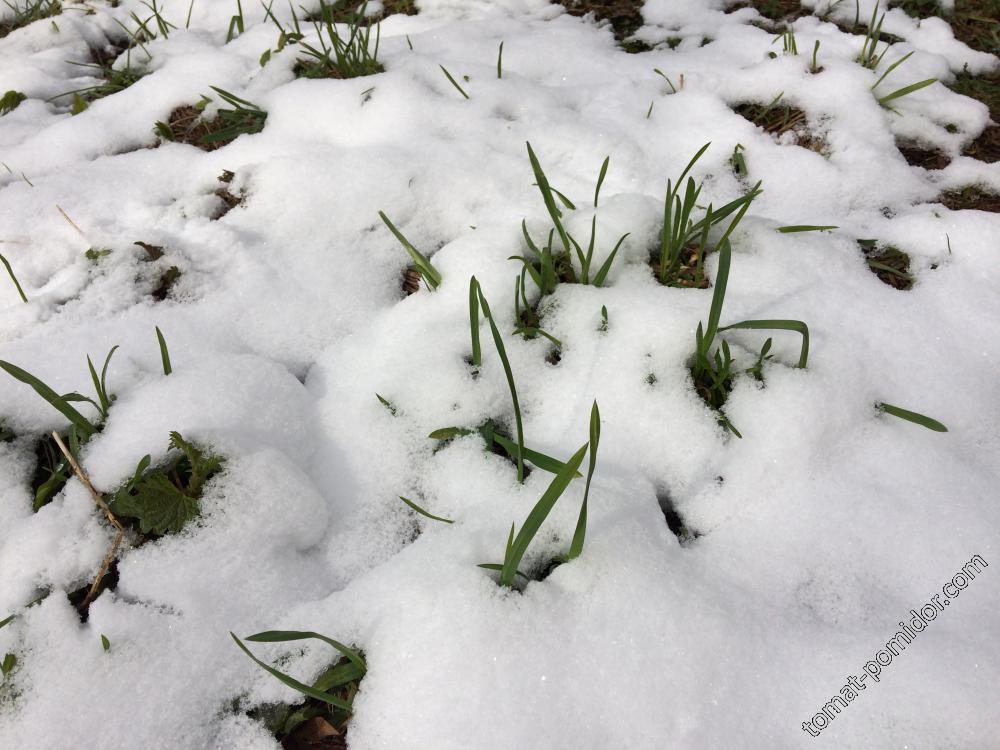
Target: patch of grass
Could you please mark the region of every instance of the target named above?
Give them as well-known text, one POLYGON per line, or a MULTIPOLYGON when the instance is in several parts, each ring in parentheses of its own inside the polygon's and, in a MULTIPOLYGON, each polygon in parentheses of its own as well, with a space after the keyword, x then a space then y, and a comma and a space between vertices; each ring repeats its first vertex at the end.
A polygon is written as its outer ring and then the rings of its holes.
POLYGON ((297 60, 294 70, 296 76, 307 78, 326 78, 345 79, 370 75, 382 72, 385 68, 377 61, 380 36, 380 24, 375 24, 375 47, 371 46, 372 24, 363 16, 368 2, 362 3, 357 12, 344 22, 349 26, 343 36, 333 20, 333 14, 324 0, 320 0, 320 20, 313 21, 318 39, 319 48, 307 44, 303 39, 296 20, 295 24, 299 45, 306 56, 297 60))
POLYGON ((154 129, 161 139, 193 145, 205 151, 211 151, 227 145, 241 135, 259 133, 263 128, 268 114, 254 104, 216 87, 211 87, 230 108, 219 108, 214 120, 206 120, 203 115, 204 110, 211 100, 204 96, 196 105, 184 105, 175 109, 166 122, 157 122, 154 129))
MULTIPOLYGON (((723 239, 719 244, 719 266, 707 326, 699 322, 696 333, 696 345, 690 369, 692 380, 696 391, 708 405, 718 413, 720 423, 738 437, 742 437, 736 427, 730 423, 722 410, 740 372, 736 367, 727 341, 722 339, 713 352, 713 347, 719 333, 729 330, 781 330, 799 333, 802 339, 800 354, 796 367, 805 368, 808 362, 809 334, 807 325, 803 321, 779 319, 748 320, 720 327, 721 314, 727 286, 731 259, 731 249, 728 239, 723 239)), ((762 368, 771 346, 772 340, 768 339, 756 361, 751 367, 744 371, 758 380, 762 380, 762 368)))
MULTIPOLYGON (((989 108, 990 116, 994 123, 1000 123, 1000 71, 982 75, 974 76, 965 70, 956 76, 956 81, 946 84, 953 92, 981 101, 989 108)), ((974 141, 967 146, 963 153, 979 160, 992 163, 1000 160, 1000 124, 991 125, 974 141)))
POLYGON ((36 21, 51 18, 58 15, 62 12, 62 5, 60 0, 4 0, 4 4, 13 12, 13 16, 0 22, 0 40, 12 32, 36 21))
POLYGON ((590 423, 590 438, 559 471, 527 517, 515 537, 516 526, 512 524, 502 564, 486 563, 479 566, 487 569, 499 571, 499 585, 512 588, 517 576, 529 581, 532 577, 518 569, 528 548, 550 512, 578 472, 585 455, 590 452, 590 461, 583 500, 574 536, 568 554, 551 562, 544 572, 548 572, 554 564, 569 561, 580 555, 584 546, 587 518, 587 505, 591 481, 596 463, 596 453, 600 432, 600 419, 596 401, 592 407, 590 423))
POLYGON ((660 283, 671 286, 707 288, 708 282, 703 271, 704 258, 710 250, 709 235, 712 228, 736 212, 735 216, 721 239, 716 245, 722 244, 734 230, 745 214, 751 202, 760 192, 759 182, 746 194, 715 210, 710 203, 701 218, 695 221, 695 211, 702 186, 689 176, 682 197, 681 188, 685 177, 711 144, 707 142, 693 157, 676 181, 668 180, 664 203, 664 218, 661 230, 659 253, 653 252, 650 261, 653 271, 660 283))
POLYGON ((939 201, 948 208, 954 210, 977 210, 1000 213, 1000 195, 990 193, 977 186, 968 186, 960 190, 948 191, 940 196, 939 201))
POLYGON ((49 102, 54 102, 67 97, 72 97, 74 115, 84 110, 92 102, 126 89, 146 75, 145 71, 131 65, 131 48, 126 53, 125 67, 115 68, 115 54, 107 55, 102 52, 94 52, 95 62, 89 63, 75 62, 71 64, 91 69, 94 77, 102 79, 101 83, 95 85, 61 93, 47 100, 49 102))
POLYGON ((27 100, 27 96, 21 92, 14 90, 8 90, 0 99, 0 116, 7 114, 15 109, 23 102, 27 100))
POLYGON ((247 641, 258 643, 284 643, 310 639, 319 640, 333 647, 342 656, 310 684, 303 683, 257 658, 235 634, 230 634, 237 646, 257 665, 287 686, 304 695, 307 701, 296 706, 273 706, 256 709, 250 715, 263 720, 279 741, 286 747, 343 748, 343 736, 351 716, 353 700, 367 671, 367 665, 363 652, 315 632, 287 631, 267 631, 246 637, 247 641))
MULTIPOLYGON (((320 9, 305 18, 310 22, 354 23, 365 16, 367 3, 356 0, 337 0, 323 4, 320 9)), ((419 13, 414 0, 382 0, 382 10, 374 16, 380 19, 396 14, 413 15, 419 13)))

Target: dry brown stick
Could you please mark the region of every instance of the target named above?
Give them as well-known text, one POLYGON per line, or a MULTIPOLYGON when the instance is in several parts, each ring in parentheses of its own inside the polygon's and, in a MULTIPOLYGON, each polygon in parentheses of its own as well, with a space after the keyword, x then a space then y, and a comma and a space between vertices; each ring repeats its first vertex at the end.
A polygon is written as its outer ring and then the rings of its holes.
POLYGON ((60 205, 55 204, 57 209, 66 221, 86 240, 86 235, 83 231, 68 215, 60 205))
POLYGON ((89 491, 98 507, 103 510, 112 526, 116 529, 115 537, 109 550, 102 562, 87 595, 78 607, 84 610, 97 595, 100 584, 117 552, 124 535, 124 528, 112 512, 100 493, 95 488, 57 432, 53 431, 52 436, 54 440, 72 468, 76 476, 89 491))

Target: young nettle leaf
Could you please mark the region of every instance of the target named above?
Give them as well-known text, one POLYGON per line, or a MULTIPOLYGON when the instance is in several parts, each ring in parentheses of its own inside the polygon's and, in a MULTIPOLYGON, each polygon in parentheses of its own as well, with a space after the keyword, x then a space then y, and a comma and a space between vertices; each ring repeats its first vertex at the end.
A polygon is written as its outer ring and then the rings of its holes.
POLYGON ((183 439, 179 433, 173 432, 170 437, 171 447, 177 451, 167 463, 150 469, 150 456, 146 455, 139 463, 133 477, 115 493, 109 504, 116 516, 136 519, 143 534, 161 535, 178 532, 199 513, 199 500, 204 483, 222 468, 222 458, 205 453, 183 439))

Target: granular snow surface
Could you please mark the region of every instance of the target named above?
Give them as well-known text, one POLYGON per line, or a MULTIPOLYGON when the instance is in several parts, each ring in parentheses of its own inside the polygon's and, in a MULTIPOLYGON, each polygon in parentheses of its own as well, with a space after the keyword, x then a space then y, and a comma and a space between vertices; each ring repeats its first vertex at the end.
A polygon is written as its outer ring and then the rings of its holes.
MULTIPOLYGON (((346 736, 350 749, 995 748, 1000 676, 1000 387, 1000 218, 987 211, 947 209, 939 196, 969 186, 1000 193, 1000 167, 961 155, 990 122, 986 106, 944 87, 957 73, 995 71, 1000 60, 955 40, 946 22, 888 10, 882 30, 898 37, 877 73, 856 64, 865 32, 849 33, 854 3, 803 2, 816 11, 793 22, 800 55, 785 55, 755 10, 719 0, 646 0, 638 37, 655 49, 626 55, 607 26, 542 0, 416 0, 417 15, 388 15, 380 27, 381 74, 344 80, 295 78, 296 44, 275 52, 277 28, 247 2, 245 32, 225 42, 235 2, 195 0, 160 0, 175 29, 130 51, 147 76, 73 116, 65 92, 96 84, 83 62, 151 14, 138 0, 76 4, 0 39, 0 87, 29 97, 0 121, 0 250, 20 279, 28 304, 0 268, 0 355, 63 393, 92 391, 86 365, 119 344, 106 378, 116 398, 102 431, 82 447, 81 462, 98 490, 110 494, 133 474, 142 455, 163 459, 172 430, 228 459, 200 499, 200 515, 179 533, 122 549, 117 586, 94 601, 84 624, 64 594, 90 584, 114 533, 78 479, 36 513, 31 509, 36 440, 66 420, 26 385, 0 372, 0 423, 15 437, 0 444, 0 621, 0 652, 17 658, 0 689, 0 746, 7 748, 277 748, 250 709, 300 698, 238 651, 228 632, 314 630, 363 650, 368 663, 346 736), (714 290, 662 287, 650 273, 649 250, 658 246, 666 184, 710 141, 691 173, 703 186, 698 205, 729 203, 761 179, 763 190, 736 231, 722 324, 748 319, 803 319, 811 332, 808 368, 795 368, 801 339, 792 331, 723 333, 742 368, 774 337, 762 382, 741 375, 724 407, 737 439, 694 391, 688 366, 714 290), (531 447, 565 460, 587 441, 591 402, 603 418, 583 555, 515 591, 477 564, 501 561, 511 522, 520 526, 553 477, 537 468, 519 485, 514 466, 470 434, 442 445, 426 435, 442 427, 514 422, 510 391, 486 324, 480 372, 470 369, 468 289, 475 274, 503 333, 531 447), (527 158, 528 140, 551 182, 577 206, 563 215, 573 235, 588 237, 600 164, 611 155, 597 213, 596 264, 628 232, 604 287, 565 283, 541 303, 543 328, 562 344, 512 333, 523 220, 536 239, 552 227, 527 158), (214 85, 266 110, 265 128, 211 152, 159 140, 152 125, 206 94, 218 105, 214 85), (817 149, 771 135, 733 111, 739 104, 772 102, 777 96, 805 112, 817 149), (875 654, 977 554, 988 564, 886 665, 875 654), (857 240, 872 238, 909 254, 913 289, 894 290, 870 271, 857 240), (400 282, 410 259, 377 215, 381 209, 442 274, 441 286, 404 297, 400 282), (896 140, 919 143, 952 158, 942 171, 908 165, 896 140), (950 429, 939 434, 875 409, 883 401, 932 416, 950 429), (822 709, 869 662, 881 670, 834 713, 822 709), (876 98, 928 77, 940 81, 882 107, 876 98), (170 265, 182 272, 162 302, 151 294, 170 265), (155 326, 168 342, 174 373, 163 375, 155 326), (423 519, 398 500, 402 494, 453 525, 423 519), (729 160, 740 143, 749 174, 738 177, 729 160), (837 226, 822 232, 778 233, 786 225, 837 226), (164 247, 164 257, 150 262, 136 241, 164 247), (221 217, 223 187, 243 201, 221 217), (914 53, 872 93, 886 65, 914 53)), ((573 481, 527 552, 528 570, 567 550, 585 488, 573 481)), ((308 682, 335 657, 327 645, 309 641, 253 649, 308 682)))

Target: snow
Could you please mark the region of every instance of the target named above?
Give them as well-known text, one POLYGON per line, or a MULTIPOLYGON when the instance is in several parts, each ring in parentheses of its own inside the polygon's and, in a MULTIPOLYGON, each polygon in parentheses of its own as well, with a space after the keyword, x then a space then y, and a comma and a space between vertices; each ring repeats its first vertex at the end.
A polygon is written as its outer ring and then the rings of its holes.
MULTIPOLYGON (((419 15, 388 17, 381 26, 381 75, 347 80, 295 80, 292 45, 259 64, 278 32, 248 6, 246 32, 226 45, 231 4, 197 0, 186 29, 187 1, 163 0, 163 14, 180 28, 131 53, 151 74, 73 117, 57 94, 94 83, 73 61, 124 33, 117 24, 142 4, 124 0, 118 8, 77 6, 0 39, 0 92, 16 88, 31 98, 0 121, 0 250, 16 270, 30 304, 0 275, 0 355, 63 392, 90 392, 86 355, 98 362, 117 344, 107 377, 116 399, 104 430, 83 448, 82 463, 101 492, 116 490, 144 454, 163 457, 171 429, 228 457, 225 470, 207 485, 199 518, 180 533, 122 552, 117 589, 99 596, 84 624, 63 595, 38 596, 88 585, 113 534, 78 480, 37 513, 32 510, 33 438, 63 425, 61 416, 22 383, 0 376, 0 421, 21 437, 0 445, 0 619, 0 654, 14 653, 19 664, 0 689, 0 740, 7 747, 276 748, 248 708, 296 696, 245 658, 228 637, 272 629, 314 630, 363 649, 369 664, 347 733, 350 748, 598 748, 990 746, 996 736, 1000 586, 996 574, 1000 351, 996 214, 943 207, 940 192, 975 185, 1000 193, 1000 168, 959 154, 990 123, 986 107, 936 84, 880 108, 870 89, 878 76, 853 62, 864 40, 833 25, 853 18, 853 4, 794 22, 800 56, 784 56, 749 8, 728 14, 724 0, 646 0, 639 39, 683 38, 677 49, 625 55, 605 27, 539 0, 418 0, 419 15), (737 231, 722 323, 754 318, 801 318, 811 329, 809 368, 797 370, 799 335, 777 331, 764 385, 740 378, 724 409, 744 438, 730 436, 692 389, 687 364, 713 292, 659 286, 644 260, 659 238, 664 188, 709 141, 691 176, 705 184, 698 204, 722 206, 762 179, 764 188, 737 231), (551 479, 539 469, 518 485, 513 467, 469 435, 442 446, 426 436, 440 427, 512 421, 509 391, 486 326, 479 376, 469 366, 468 282, 476 275, 504 333, 530 447, 565 459, 586 441, 591 402, 600 403, 602 430, 584 554, 518 593, 501 589, 477 563, 500 561, 511 522, 520 525, 551 479), (543 327, 563 343, 559 365, 546 362, 551 343, 510 334, 522 219, 535 239, 550 225, 527 159, 529 140, 553 184, 577 203, 566 224, 575 237, 589 238, 593 191, 603 157, 611 157, 598 211, 596 263, 629 231, 604 288, 563 284, 544 304, 543 327), (991 566, 814 741, 800 727, 975 553, 991 566), (267 110, 265 129, 212 152, 156 141, 153 124, 213 84, 267 110), (776 140, 730 109, 782 93, 826 142, 821 153, 776 140), (874 238, 907 251, 917 284, 906 293, 884 286, 867 268, 855 239, 874 238), (444 277, 439 289, 402 298, 399 278, 409 259, 377 217, 382 209, 444 277), (894 146, 896 137, 919 141, 954 158, 939 173, 908 166, 894 146), (936 417, 950 428, 941 435, 875 411, 883 400, 936 417), (667 497, 698 537, 682 544, 663 521, 667 497), (243 203, 216 221, 223 170, 243 203), (168 266, 183 272, 166 302, 149 295, 168 266), (399 494, 456 523, 444 526, 413 515, 399 494), (154 326, 164 331, 175 372, 163 376, 154 326), (750 177, 739 181, 727 160, 742 143, 750 177), (778 234, 777 226, 837 225, 830 233, 778 234), (166 248, 162 260, 148 261, 136 240, 166 248), (464 100, 438 68, 444 64, 471 96, 464 100), (83 256, 90 247, 113 250, 95 262, 83 256), (503 79, 495 77, 499 42, 504 41, 503 79), (822 73, 808 71, 815 39, 822 73)), ((894 8, 882 28, 902 38, 885 61, 914 52, 878 89, 879 96, 917 80, 995 69, 999 60, 958 43, 942 20, 916 21, 894 8)), ((583 493, 574 481, 528 551, 528 568, 567 550, 583 493)), ((254 647, 306 681, 328 665, 333 653, 323 645, 254 647)), ((750 365, 768 332, 726 332, 738 361, 750 365)))

